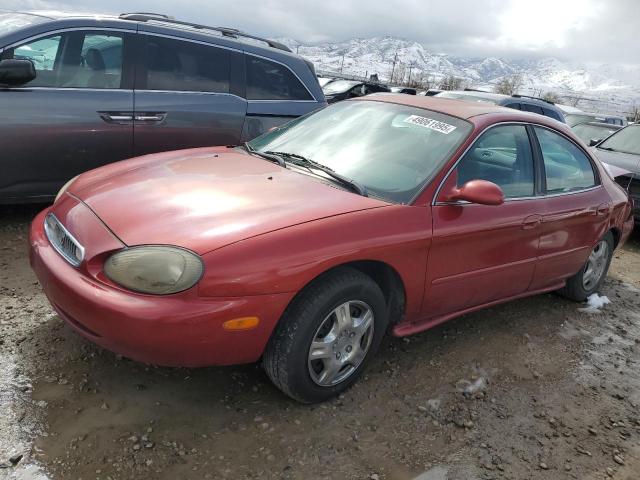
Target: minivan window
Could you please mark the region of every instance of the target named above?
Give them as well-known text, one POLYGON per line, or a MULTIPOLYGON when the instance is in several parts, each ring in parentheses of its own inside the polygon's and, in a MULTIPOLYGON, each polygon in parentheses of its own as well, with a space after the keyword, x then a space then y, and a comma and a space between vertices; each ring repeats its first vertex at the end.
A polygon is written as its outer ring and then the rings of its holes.
POLYGON ((310 93, 291 71, 285 66, 271 61, 250 55, 246 55, 246 95, 248 100, 312 100, 310 93))
POLYGON ((554 111, 554 110, 542 107, 543 112, 545 116, 555 119, 562 122, 563 120, 558 112, 554 111))
POLYGON ((543 111, 542 107, 535 105, 525 103, 521 103, 521 109, 524 111, 531 112, 543 115, 543 111))
POLYGON ((591 162, 585 153, 576 145, 562 136, 547 129, 539 127, 534 127, 542 153, 546 177, 546 189, 548 193, 563 193, 593 187, 596 183, 596 178, 591 162))
POLYGON ((120 88, 122 79, 124 42, 123 35, 96 31, 97 32, 71 32, 38 39, 12 48, 2 54, 2 58, 28 59, 34 63, 37 78, 25 85, 31 87, 71 88, 90 88, 95 89, 120 88))
POLYGON ((146 83, 146 89, 150 90, 225 93, 229 93, 230 75, 230 52, 224 49, 192 42, 150 36, 146 36, 146 60, 147 64, 146 83))

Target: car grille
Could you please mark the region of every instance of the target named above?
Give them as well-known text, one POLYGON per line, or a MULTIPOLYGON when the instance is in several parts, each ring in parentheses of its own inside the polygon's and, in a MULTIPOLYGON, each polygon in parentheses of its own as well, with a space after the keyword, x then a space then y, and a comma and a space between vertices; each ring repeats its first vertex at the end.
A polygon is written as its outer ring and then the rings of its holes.
POLYGON ((80 265, 84 258, 84 249, 80 243, 71 235, 55 216, 53 213, 49 213, 45 219, 44 226, 47 237, 52 245, 63 258, 76 267, 80 265))

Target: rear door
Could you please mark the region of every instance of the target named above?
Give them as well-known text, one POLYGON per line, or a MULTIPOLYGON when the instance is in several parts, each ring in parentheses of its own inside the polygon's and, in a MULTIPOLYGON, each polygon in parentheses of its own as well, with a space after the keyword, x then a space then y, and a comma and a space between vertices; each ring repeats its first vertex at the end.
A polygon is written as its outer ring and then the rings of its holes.
POLYGON ((242 96, 243 53, 228 48, 191 40, 178 39, 140 31, 139 36, 139 51, 140 61, 136 73, 134 129, 136 155, 185 148, 219 145, 235 145, 239 143, 248 104, 242 96))
POLYGON ((532 285, 532 289, 540 289, 557 283, 578 272, 585 263, 591 250, 606 230, 608 215, 611 208, 609 196, 600 183, 597 170, 586 153, 571 140, 548 128, 535 126, 534 130, 539 144, 539 152, 543 160, 545 201, 539 252, 539 258, 532 285))
POLYGON ((133 130, 132 120, 133 104, 132 74, 129 57, 134 34, 114 30, 88 29, 55 33, 24 41, 4 50, 0 57, 28 59, 34 63, 37 74, 35 79, 22 87, 0 90, 0 149, 1 153, 0 198, 4 201, 20 200, 25 198, 49 200, 65 182, 77 174, 105 164, 132 156, 133 130))

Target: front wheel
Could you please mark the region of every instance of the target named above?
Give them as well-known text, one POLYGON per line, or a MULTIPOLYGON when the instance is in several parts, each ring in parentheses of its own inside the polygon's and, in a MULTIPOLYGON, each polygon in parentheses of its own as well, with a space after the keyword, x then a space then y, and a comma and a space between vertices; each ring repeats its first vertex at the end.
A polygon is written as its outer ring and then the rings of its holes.
POLYGON ((304 403, 313 403, 322 401, 337 395, 355 382, 379 346, 387 328, 387 310, 384 296, 379 286, 368 276, 353 268, 339 268, 317 279, 302 291, 286 310, 266 348, 263 360, 264 369, 275 385, 292 398, 304 403))
POLYGON ((582 301, 586 300, 588 296, 598 291, 603 283, 608 271, 613 254, 614 246, 614 241, 612 233, 608 232, 596 245, 591 252, 585 264, 578 273, 568 279, 565 287, 561 290, 561 294, 570 299, 576 301, 582 301))

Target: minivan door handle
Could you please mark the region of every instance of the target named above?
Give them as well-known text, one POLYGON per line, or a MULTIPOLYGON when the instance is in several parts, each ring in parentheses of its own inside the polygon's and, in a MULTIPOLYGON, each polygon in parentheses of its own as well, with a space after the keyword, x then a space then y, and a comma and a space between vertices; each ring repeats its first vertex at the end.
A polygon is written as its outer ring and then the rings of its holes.
POLYGON ((166 113, 162 112, 156 112, 152 113, 148 113, 141 113, 134 116, 135 121, 139 122, 150 123, 160 123, 166 119, 166 113))
POLYGON ((106 122, 109 123, 122 124, 126 124, 133 121, 133 113, 127 112, 98 112, 99 116, 106 122))
POLYGON ((536 228, 542 221, 542 216, 537 214, 527 216, 523 221, 522 224, 522 229, 525 230, 536 228))

